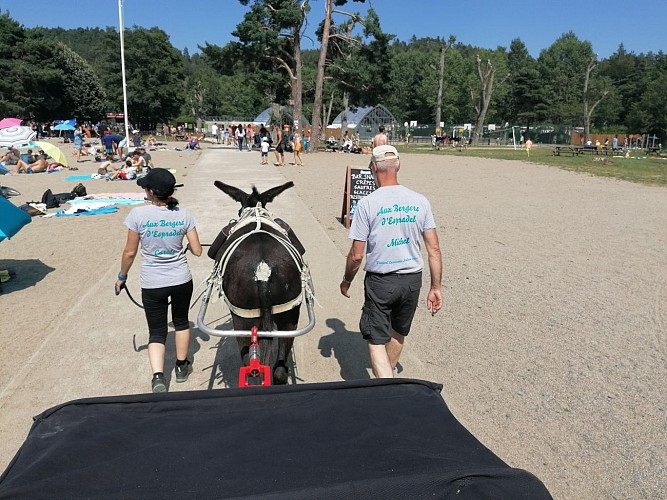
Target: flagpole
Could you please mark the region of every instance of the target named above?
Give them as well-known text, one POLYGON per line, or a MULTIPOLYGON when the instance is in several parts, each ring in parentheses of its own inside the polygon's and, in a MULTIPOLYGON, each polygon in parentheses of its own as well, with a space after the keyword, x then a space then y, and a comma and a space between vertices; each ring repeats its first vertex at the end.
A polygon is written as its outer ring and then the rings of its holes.
POLYGON ((125 135, 128 146, 129 146, 129 133, 128 110, 127 100, 126 77, 125 65, 124 48, 124 35, 123 10, 123 0, 118 0, 119 17, 120 39, 121 67, 124 110, 124 117, 125 135))

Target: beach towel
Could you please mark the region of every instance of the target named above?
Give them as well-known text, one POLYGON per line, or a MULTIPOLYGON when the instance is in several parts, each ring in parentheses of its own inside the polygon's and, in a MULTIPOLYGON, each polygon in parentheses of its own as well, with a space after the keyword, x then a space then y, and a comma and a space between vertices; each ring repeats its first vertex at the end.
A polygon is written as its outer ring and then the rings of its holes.
POLYGON ((85 199, 93 200, 100 199, 123 199, 138 200, 145 201, 145 192, 128 192, 126 193, 108 193, 90 194, 85 197, 85 199))
MULTIPOLYGON (((128 205, 134 205, 144 203, 145 201, 142 196, 142 199, 112 198, 94 198, 93 204, 98 202, 107 204, 128 205)), ((69 201, 70 204, 79 206, 82 204, 86 204, 91 203, 91 200, 87 198, 76 198, 69 201)))
POLYGON ((93 179, 93 174, 87 174, 85 175, 74 175, 68 176, 63 180, 70 181, 76 181, 89 180, 93 179))
POLYGON ((118 211, 118 207, 114 206, 103 207, 95 209, 70 212, 72 209, 77 210, 82 210, 75 206, 65 211, 59 211, 54 215, 59 217, 64 216, 94 215, 107 214, 114 213, 118 211))

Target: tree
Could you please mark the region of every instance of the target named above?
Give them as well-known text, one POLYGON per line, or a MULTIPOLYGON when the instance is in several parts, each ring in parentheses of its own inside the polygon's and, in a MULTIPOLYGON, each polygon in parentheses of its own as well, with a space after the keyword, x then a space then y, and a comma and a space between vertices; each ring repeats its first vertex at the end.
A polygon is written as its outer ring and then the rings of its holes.
POLYGON ((524 43, 519 38, 512 40, 508 54, 508 70, 510 75, 508 79, 508 96, 502 111, 506 119, 513 124, 522 124, 528 127, 544 114, 541 104, 539 73, 536 66, 536 61, 530 55, 524 43))
MULTIPOLYGON (((483 65, 482 60, 478 54, 476 57, 477 73, 479 77, 480 89, 477 94, 471 87, 471 95, 476 113, 476 126, 473 138, 473 144, 478 144, 483 134, 483 129, 489 107, 495 88, 494 86, 496 73, 496 68, 489 57, 483 65)), ((508 73, 500 83, 504 82, 510 75, 508 73)))
POLYGON ((598 64, 595 56, 592 56, 586 67, 583 90, 583 109, 584 131, 584 144, 588 141, 590 134, 591 115, 592 115, 595 109, 609 92, 608 90, 602 91, 601 95, 591 106, 590 101, 589 89, 591 72, 592 72, 598 64))
MULTIPOLYGON (((171 45, 167 34, 159 28, 146 29, 135 27, 125 30, 125 56, 129 121, 146 129, 154 129, 157 124, 178 116, 185 100, 184 91, 185 72, 183 55, 171 45)), ((111 30, 105 33, 105 42, 102 55, 107 71, 102 77, 104 86, 108 95, 108 111, 121 110, 123 106, 119 37, 117 33, 111 30)))
MULTIPOLYGON (((332 16, 335 13, 347 16, 355 20, 359 18, 359 14, 353 14, 338 10, 332 7, 346 5, 348 0, 325 0, 325 14, 321 31, 321 43, 317 65, 317 70, 315 82, 315 89, 312 118, 311 122, 312 130, 315 131, 316 137, 320 140, 324 139, 323 134, 324 128, 321 121, 322 111, 324 80, 326 60, 328 52, 329 41, 331 34, 332 16)), ((362 3, 366 0, 355 0, 353 1, 362 3)), ((314 151, 318 151, 315 146, 314 151)))
POLYGON ((588 42, 581 42, 574 33, 570 32, 563 35, 549 47, 541 52, 538 58, 538 68, 540 75, 540 85, 542 89, 542 95, 541 99, 547 120, 557 123, 576 125, 582 125, 581 120, 582 90, 584 85, 585 69, 593 54, 592 45, 588 42))
POLYGON ((27 102, 29 96, 26 95, 22 85, 16 78, 18 75, 15 71, 16 50, 19 45, 23 43, 25 36, 24 31, 18 23, 10 18, 8 14, 0 12, 0 72, 3 76, 0 80, 0 113, 3 116, 21 116, 24 110, 20 101, 27 102))
POLYGON ((55 118, 72 117, 85 120, 99 117, 103 110, 104 92, 94 71, 86 61, 64 44, 47 37, 38 30, 24 30, 5 15, 0 17, 0 52, 4 56, 1 60, 0 65, 5 70, 0 89, 0 106, 4 114, 44 120, 51 120, 55 118))
MULTIPOLYGON (((309 9, 309 0, 254 0, 250 10, 232 34, 239 39, 238 47, 244 55, 243 60, 251 60, 257 58, 270 60, 276 68, 285 72, 289 78, 291 93, 291 100, 296 129, 301 128, 302 106, 303 108, 302 93, 301 32, 309 9)), ((248 5, 251 0, 239 0, 242 5, 248 5)))
POLYGON ((442 47, 440 53, 439 76, 437 97, 435 117, 435 124, 436 128, 440 127, 442 111, 442 99, 445 74, 445 57, 447 52, 453 45, 456 41, 455 36, 451 35, 448 40, 442 47))

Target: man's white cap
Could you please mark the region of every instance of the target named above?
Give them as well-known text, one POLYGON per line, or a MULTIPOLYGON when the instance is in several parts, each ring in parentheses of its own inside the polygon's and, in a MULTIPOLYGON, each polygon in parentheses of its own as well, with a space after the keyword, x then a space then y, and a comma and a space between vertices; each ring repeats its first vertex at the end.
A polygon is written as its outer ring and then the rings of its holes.
POLYGON ((372 156, 371 161, 375 162, 375 163, 390 159, 399 159, 399 155, 395 147, 388 145, 381 145, 374 148, 372 152, 372 156))

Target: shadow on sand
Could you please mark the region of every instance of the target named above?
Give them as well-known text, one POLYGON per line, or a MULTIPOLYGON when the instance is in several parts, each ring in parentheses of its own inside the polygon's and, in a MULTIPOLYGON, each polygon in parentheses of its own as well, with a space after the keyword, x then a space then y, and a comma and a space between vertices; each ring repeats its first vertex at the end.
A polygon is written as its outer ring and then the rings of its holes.
POLYGON ((2 284, 2 293, 5 294, 21 290, 34 286, 55 269, 45 264, 41 261, 37 259, 26 259, 20 260, 16 259, 2 259, 0 262, 0 270, 8 270, 16 274, 10 280, 2 284))
POLYGON ((327 327, 331 329, 332 333, 321 337, 318 346, 319 350, 323 357, 329 357, 334 356, 340 367, 340 375, 343 380, 357 380, 370 378, 368 371, 370 367, 367 351, 366 343, 363 339, 358 331, 351 331, 346 328, 346 324, 339 319, 335 318, 328 318, 326 322, 327 327))

